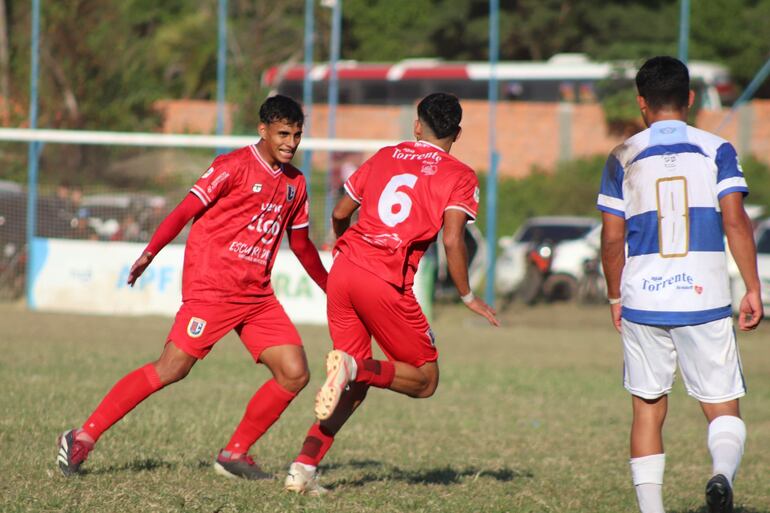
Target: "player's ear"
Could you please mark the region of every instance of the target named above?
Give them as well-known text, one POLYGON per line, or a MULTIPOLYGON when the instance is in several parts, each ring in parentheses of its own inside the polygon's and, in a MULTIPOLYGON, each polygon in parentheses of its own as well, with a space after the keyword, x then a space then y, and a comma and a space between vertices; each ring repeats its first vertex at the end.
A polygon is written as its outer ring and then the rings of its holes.
POLYGON ((267 132, 267 126, 264 122, 260 122, 258 125, 258 132, 261 138, 266 138, 267 132))
POLYGON ((690 90, 689 92, 688 99, 688 108, 690 108, 693 106, 695 98, 695 92, 694 90, 690 90))
POLYGON ((417 140, 421 140, 423 133, 423 129, 421 121, 419 119, 415 119, 413 129, 414 135, 417 140))

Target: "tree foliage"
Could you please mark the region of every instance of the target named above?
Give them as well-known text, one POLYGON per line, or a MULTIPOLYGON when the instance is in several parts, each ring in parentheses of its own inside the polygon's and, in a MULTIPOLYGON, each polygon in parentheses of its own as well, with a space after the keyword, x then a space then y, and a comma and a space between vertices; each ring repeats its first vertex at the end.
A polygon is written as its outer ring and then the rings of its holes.
MULTIPOLYGON (((40 97, 40 126, 143 131, 157 126, 158 120, 152 104, 157 100, 185 98, 214 99, 216 92, 217 25, 217 0, 68 0, 67 2, 42 1, 40 97)), ((677 54, 679 3, 668 0, 505 0, 501 1, 501 59, 546 59, 559 52, 585 52, 596 60, 613 59, 641 60, 654 54, 677 54)), ((482 60, 488 58, 488 0, 343 0, 343 58, 367 61, 393 61, 411 57, 437 57, 449 60, 482 60)), ((260 83, 261 74, 272 65, 302 60, 303 52, 304 1, 229 0, 227 99, 238 107, 236 130, 253 131, 257 108, 267 92, 260 83)), ((726 63, 739 83, 745 86, 770 53, 770 0, 713 0, 692 2, 690 57, 726 63)), ((5 2, 9 48, 11 124, 22 124, 29 100, 30 2, 5 2)), ((316 60, 327 59, 330 9, 316 5, 316 60)), ((770 85, 766 84, 759 93, 770 96, 770 85)))

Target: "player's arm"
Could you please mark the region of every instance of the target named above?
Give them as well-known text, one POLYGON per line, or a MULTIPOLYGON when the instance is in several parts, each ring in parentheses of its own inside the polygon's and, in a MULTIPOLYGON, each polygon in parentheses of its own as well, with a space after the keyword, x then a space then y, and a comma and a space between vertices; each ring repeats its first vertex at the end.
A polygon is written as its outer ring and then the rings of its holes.
POLYGON ((761 297, 760 281, 758 275, 756 250, 751 222, 743 207, 743 194, 739 192, 733 192, 723 196, 720 200, 723 224, 729 247, 737 265, 746 288, 746 293, 742 299, 740 304, 738 324, 741 330, 746 331, 756 328, 763 317, 763 308, 761 297))
MULTIPOLYGON (((625 264, 625 218, 606 212, 602 212, 603 223, 601 237, 601 256, 603 269, 607 286, 607 294, 611 301, 621 298, 620 284, 622 271, 625 264)), ((620 332, 621 326, 621 303, 610 304, 612 321, 616 329, 620 332)))
POLYGON ((497 312, 480 299, 474 296, 469 285, 468 272, 468 262, 467 249, 464 237, 467 214, 461 210, 449 209, 444 212, 443 241, 447 259, 447 269, 464 303, 468 308, 489 321, 491 325, 500 326, 495 316, 497 312))
POLYGON ((347 229, 350 225, 353 213, 358 209, 359 204, 346 194, 340 198, 333 211, 331 220, 332 227, 336 237, 339 238, 347 229))
POLYGON ((140 257, 135 262, 132 266, 128 276, 127 282, 131 287, 150 264, 157 253, 177 236, 188 222, 205 210, 205 206, 198 197, 190 192, 180 203, 160 224, 154 233, 150 241, 140 257))
POLYGON ((321 261, 317 248, 309 237, 309 229, 306 227, 296 229, 289 229, 288 232, 290 248, 296 256, 303 267, 314 282, 325 292, 327 283, 328 273, 321 261))

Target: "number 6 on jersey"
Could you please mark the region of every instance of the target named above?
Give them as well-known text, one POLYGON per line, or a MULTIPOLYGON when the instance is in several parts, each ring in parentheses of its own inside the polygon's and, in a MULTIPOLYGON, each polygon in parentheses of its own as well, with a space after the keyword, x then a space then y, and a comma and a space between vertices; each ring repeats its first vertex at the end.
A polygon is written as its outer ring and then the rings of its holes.
POLYGON ((403 185, 413 189, 418 178, 417 176, 410 174, 400 174, 392 177, 383 190, 378 203, 378 213, 381 220, 388 226, 393 227, 406 220, 410 213, 412 206, 412 199, 404 192, 396 190, 403 185))

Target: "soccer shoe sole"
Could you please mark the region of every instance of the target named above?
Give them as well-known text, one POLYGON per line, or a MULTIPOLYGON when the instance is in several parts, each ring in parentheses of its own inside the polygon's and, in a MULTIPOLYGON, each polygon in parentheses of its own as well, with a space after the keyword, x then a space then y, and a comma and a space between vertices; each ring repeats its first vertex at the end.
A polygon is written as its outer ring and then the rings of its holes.
POLYGON ((711 478, 707 484, 705 493, 707 506, 709 513, 734 513, 732 490, 726 477, 719 473, 711 478))
POLYGON ((346 362, 345 354, 341 351, 337 350, 333 350, 328 354, 326 362, 327 372, 327 377, 325 382, 317 394, 315 402, 315 411, 316 417, 320 420, 326 420, 332 415, 349 380, 350 370, 346 362))

